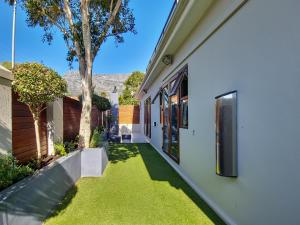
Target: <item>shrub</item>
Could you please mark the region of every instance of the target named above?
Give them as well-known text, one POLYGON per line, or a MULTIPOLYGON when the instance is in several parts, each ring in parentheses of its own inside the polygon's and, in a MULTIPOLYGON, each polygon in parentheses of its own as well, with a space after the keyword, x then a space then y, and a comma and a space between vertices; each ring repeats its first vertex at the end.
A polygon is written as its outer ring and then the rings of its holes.
POLYGON ((90 143, 90 148, 93 148, 100 147, 102 143, 102 136, 100 132, 99 132, 97 128, 93 131, 93 133, 90 143))
POLYGON ((99 129, 98 130, 100 133, 104 132, 105 128, 104 126, 100 126, 95 129, 99 129))
POLYGON ((27 164, 27 166, 34 170, 37 170, 41 168, 41 165, 37 159, 32 158, 27 164))
POLYGON ((33 171, 29 166, 19 165, 17 161, 14 157, 10 156, 0 156, 0 190, 1 190, 7 187, 33 173, 33 171))
POLYGON ((70 141, 64 142, 65 149, 67 153, 74 151, 77 147, 78 144, 76 143, 72 140, 70 141))
POLYGON ((54 145, 54 150, 56 155, 63 156, 67 155, 66 148, 65 150, 65 145, 61 142, 56 142, 54 145))

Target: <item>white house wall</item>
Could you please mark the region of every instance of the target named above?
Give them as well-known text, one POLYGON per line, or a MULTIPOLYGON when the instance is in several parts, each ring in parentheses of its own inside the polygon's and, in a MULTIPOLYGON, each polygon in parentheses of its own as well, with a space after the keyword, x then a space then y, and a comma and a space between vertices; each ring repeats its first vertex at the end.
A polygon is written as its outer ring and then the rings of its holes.
POLYGON ((0 155, 4 155, 11 154, 12 152, 12 103, 12 99, 11 80, 4 78, 0 75, 0 127, 0 155))
MULTIPOLYGON (((300 1, 294 0, 250 0, 240 9, 219 29, 197 49, 193 47, 199 39, 205 26, 224 11, 225 3, 220 1, 212 8, 206 18, 194 31, 186 42, 176 53, 174 64, 163 71, 160 76, 151 87, 141 101, 141 119, 143 123, 143 102, 150 94, 153 98, 165 77, 173 74, 184 65, 188 63, 189 77, 189 130, 180 129, 180 164, 177 168, 197 185, 196 189, 227 222, 234 224, 250 225, 281 224, 300 224, 299 204, 300 198, 300 178, 299 174, 300 164, 299 138, 300 110, 299 98, 300 82, 300 30, 299 26, 300 16, 300 1), (215 174, 215 126, 214 97, 220 94, 237 89, 238 95, 238 178, 228 178, 220 177, 215 174)), ((159 97, 152 106, 152 133, 151 144, 161 151, 162 135, 159 114, 159 97), (153 126, 156 121, 157 127, 153 126)))

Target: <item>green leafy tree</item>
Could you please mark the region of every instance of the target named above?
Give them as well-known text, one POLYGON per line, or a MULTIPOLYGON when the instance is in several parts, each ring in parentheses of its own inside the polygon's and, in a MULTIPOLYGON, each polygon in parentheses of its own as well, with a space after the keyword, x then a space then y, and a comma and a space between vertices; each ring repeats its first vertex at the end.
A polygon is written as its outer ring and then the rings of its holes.
MULTIPOLYGON (((99 111, 98 111, 97 114, 98 119, 97 121, 97 125, 99 128, 100 117, 99 112, 100 111, 103 112, 112 108, 110 101, 105 97, 100 96, 95 94, 93 94, 92 99, 92 105, 96 106, 99 111)), ((78 97, 81 103, 82 103, 83 97, 82 99, 82 95, 78 97)), ((102 114, 102 126, 103 124, 103 119, 104 121, 103 113, 102 114)))
POLYGON ((125 88, 122 94, 119 98, 119 104, 122 105, 138 105, 139 103, 139 101, 135 98, 135 94, 138 90, 140 86, 143 81, 144 77, 144 73, 138 71, 134 71, 125 82, 125 88))
POLYGON ((35 63, 26 63, 22 64, 19 64, 14 67, 13 74, 15 79, 13 82, 13 89, 19 96, 18 100, 28 106, 33 116, 35 129, 37 150, 37 159, 40 160, 41 158, 40 131, 40 115, 42 111, 46 109, 46 104, 55 100, 55 99, 63 97, 66 92, 67 88, 66 82, 53 70, 43 65, 35 63))
MULTIPOLYGON (((27 14, 27 21, 28 25, 33 27, 38 26, 42 27, 45 32, 42 40, 52 43, 53 37, 53 31, 56 30, 60 31, 68 49, 67 59, 71 64, 75 59, 79 64, 79 70, 81 77, 83 104, 80 122, 79 146, 82 147, 88 146, 91 134, 91 130, 92 88, 92 70, 94 61, 103 43, 110 37, 114 37, 116 43, 120 43, 124 41, 123 34, 129 32, 135 33, 135 19, 131 10, 128 5, 128 0, 17 0, 25 10, 27 14)), ((12 0, 5 1, 12 3, 12 0)))
MULTIPOLYGON (((111 109, 111 104, 109 100, 105 97, 100 96, 95 94, 93 94, 92 99, 92 105, 96 106, 99 111, 105 111, 111 109)), ((83 99, 82 96, 83 95, 79 96, 79 99, 82 104, 83 99)))

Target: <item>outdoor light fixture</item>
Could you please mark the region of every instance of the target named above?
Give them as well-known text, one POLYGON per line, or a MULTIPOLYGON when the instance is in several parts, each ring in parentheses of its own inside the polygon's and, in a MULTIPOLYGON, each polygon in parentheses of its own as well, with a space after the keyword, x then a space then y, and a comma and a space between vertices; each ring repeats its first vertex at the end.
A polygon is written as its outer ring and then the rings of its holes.
POLYGON ((162 62, 166 65, 171 65, 173 61, 173 59, 172 55, 165 55, 164 57, 163 55, 162 62))
POLYGON ((217 96, 216 99, 216 112, 216 147, 216 171, 217 175, 228 177, 237 177, 237 92, 233 91, 217 96))

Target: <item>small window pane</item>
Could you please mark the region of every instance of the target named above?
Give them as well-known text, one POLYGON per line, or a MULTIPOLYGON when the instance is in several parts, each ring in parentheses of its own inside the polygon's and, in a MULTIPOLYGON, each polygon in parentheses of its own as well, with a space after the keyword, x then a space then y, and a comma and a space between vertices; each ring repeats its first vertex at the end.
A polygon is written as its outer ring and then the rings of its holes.
POLYGON ((188 80, 187 76, 184 76, 182 81, 181 84, 181 97, 189 96, 188 95, 188 80))
POLYGON ((187 128, 188 126, 188 100, 186 99, 184 100, 182 100, 181 105, 181 127, 183 128, 187 128))

